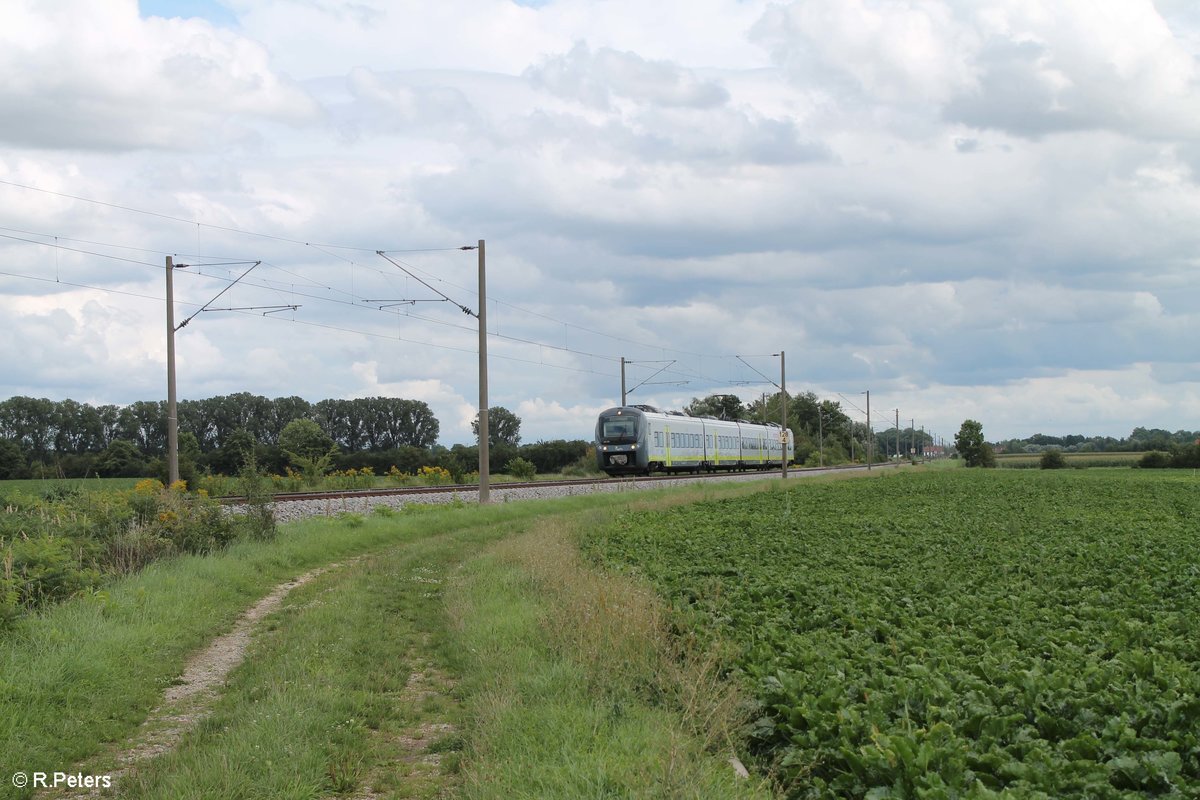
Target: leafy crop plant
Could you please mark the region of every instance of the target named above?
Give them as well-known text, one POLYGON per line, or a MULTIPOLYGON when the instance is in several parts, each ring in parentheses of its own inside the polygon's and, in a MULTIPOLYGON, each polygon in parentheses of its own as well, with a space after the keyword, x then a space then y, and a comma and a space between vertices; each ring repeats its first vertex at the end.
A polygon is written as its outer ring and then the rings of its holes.
POLYGON ((729 640, 738 654, 732 667, 758 699, 748 736, 761 768, 776 775, 791 798, 1111 798, 1200 796, 1200 496, 1195 478, 1144 471, 954 471, 795 485, 786 490, 659 511, 630 513, 584 543, 608 567, 642 573, 670 599, 682 627, 699 636, 729 640))

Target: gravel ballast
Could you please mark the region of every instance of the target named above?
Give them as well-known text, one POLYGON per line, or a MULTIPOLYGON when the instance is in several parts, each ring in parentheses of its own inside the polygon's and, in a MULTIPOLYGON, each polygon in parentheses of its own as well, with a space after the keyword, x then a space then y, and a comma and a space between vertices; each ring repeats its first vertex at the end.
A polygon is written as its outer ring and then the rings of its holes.
MULTIPOLYGON (((478 490, 456 490, 444 492, 382 496, 344 497, 276 502, 274 508, 276 520, 281 523, 322 516, 334 516, 342 513, 369 514, 377 507, 383 506, 398 510, 409 504, 444 504, 456 502, 475 503, 478 499, 478 490)), ((623 492, 665 488, 663 480, 626 480, 587 484, 510 488, 491 487, 490 497, 493 504, 523 500, 549 499, 605 492, 623 492)), ((722 477, 720 481, 738 482, 779 478, 778 472, 732 474, 722 477)), ((680 478, 666 483, 670 486, 678 486, 714 480, 710 478, 680 478)), ((791 473, 797 477, 813 472, 791 473)))

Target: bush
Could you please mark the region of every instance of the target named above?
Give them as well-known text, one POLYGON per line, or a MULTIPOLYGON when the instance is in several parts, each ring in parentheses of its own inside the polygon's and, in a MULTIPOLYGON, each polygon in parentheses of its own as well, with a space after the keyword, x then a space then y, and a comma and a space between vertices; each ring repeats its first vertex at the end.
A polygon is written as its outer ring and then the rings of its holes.
POLYGON ((149 521, 162 535, 171 540, 180 551, 188 553, 207 554, 228 545, 235 539, 238 532, 237 527, 230 515, 225 514, 219 504, 204 494, 188 495, 183 481, 158 491, 156 520, 149 521))
POLYGON ((1200 468, 1200 443, 1187 446, 1179 447, 1172 455, 1171 460, 1171 466, 1178 468, 1200 468))
POLYGON ((137 477, 145 474, 148 469, 140 451, 132 442, 121 439, 116 439, 98 456, 94 463, 93 468, 100 477, 137 477))
POLYGON ((10 625, 24 612, 96 590, 110 577, 134 572, 161 558, 180 553, 208 553, 226 546, 239 537, 262 539, 273 538, 276 530, 267 480, 248 466, 239 480, 241 493, 250 498, 245 514, 229 514, 203 490, 189 494, 183 481, 168 487, 153 478, 140 481, 131 491, 82 492, 73 487, 53 486, 44 496, 22 491, 5 492, 0 515, 0 630, 10 625))
POLYGON ((588 442, 581 440, 550 440, 520 446, 519 457, 533 463, 538 473, 545 474, 558 472, 575 463, 587 453, 590 446, 588 442))
POLYGON ((277 521, 274 514, 274 497, 271 491, 271 482, 259 469, 255 458, 251 455, 245 459, 237 480, 239 494, 246 498, 244 513, 236 520, 242 535, 253 540, 273 540, 277 534, 277 521))
POLYGON ((85 556, 74 548, 72 540, 39 532, 36 536, 18 538, 12 541, 4 555, 4 586, 0 593, 7 594, 15 592, 15 602, 26 607, 35 608, 66 599, 81 591, 98 585, 101 575, 96 569, 84 565, 85 556))
POLYGON ((505 472, 517 478, 524 480, 530 480, 534 478, 537 473, 537 469, 533 463, 521 457, 517 457, 508 461, 504 468, 505 472))
POLYGON ((375 477, 373 467, 365 466, 361 468, 349 468, 345 470, 331 472, 325 479, 324 488, 349 491, 363 490, 373 488, 375 484, 375 477))
POLYGON ((1062 469, 1067 467, 1067 461, 1064 455, 1060 450, 1054 449, 1047 450, 1041 455, 1039 463, 1041 469, 1062 469))
POLYGON ((453 482, 453 477, 450 471, 443 467, 437 466, 422 466, 418 471, 416 476, 422 484, 433 486, 447 485, 453 482))
POLYGON ((103 558, 110 573, 121 575, 137 572, 154 561, 173 555, 177 551, 171 540, 163 536, 160 531, 153 527, 135 524, 127 530, 106 541, 103 558))
POLYGON ((1138 462, 1139 468, 1166 468, 1170 466, 1171 458, 1167 453, 1159 451, 1151 451, 1144 453, 1138 462))
POLYGON ((601 474, 597 464, 595 448, 590 446, 585 453, 574 462, 566 466, 562 469, 562 473, 566 476, 573 477, 586 477, 592 475, 601 474))

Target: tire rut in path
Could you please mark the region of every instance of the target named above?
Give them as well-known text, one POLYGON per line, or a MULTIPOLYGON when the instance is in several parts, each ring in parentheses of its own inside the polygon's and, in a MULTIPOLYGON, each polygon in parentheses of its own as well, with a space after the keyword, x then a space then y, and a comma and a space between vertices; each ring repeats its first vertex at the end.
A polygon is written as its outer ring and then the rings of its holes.
POLYGON ((82 798, 97 797, 104 793, 120 795, 120 781, 140 765, 175 748, 185 735, 211 713, 213 704, 230 672, 244 660, 255 626, 268 615, 279 609, 287 595, 294 589, 327 572, 361 560, 365 555, 342 562, 332 563, 312 570, 277 586, 243 613, 230 631, 216 638, 190 660, 184 671, 164 693, 161 703, 151 711, 134 738, 115 754, 116 767, 108 771, 115 791, 93 790, 48 791, 37 795, 43 797, 82 798))

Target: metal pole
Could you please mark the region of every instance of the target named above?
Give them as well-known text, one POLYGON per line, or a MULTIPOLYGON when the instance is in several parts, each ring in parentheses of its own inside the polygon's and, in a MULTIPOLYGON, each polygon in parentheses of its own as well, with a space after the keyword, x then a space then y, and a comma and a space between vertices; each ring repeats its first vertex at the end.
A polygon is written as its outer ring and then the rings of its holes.
POLYGON ((782 479, 786 479, 788 471, 787 446, 788 419, 787 412, 786 374, 785 367, 785 353, 782 349, 780 353, 781 363, 781 382, 782 404, 782 433, 785 438, 781 441, 782 451, 781 461, 782 467, 782 479))
POLYGON ((178 436, 176 380, 175 333, 173 298, 173 256, 167 255, 165 261, 166 287, 167 368, 167 445, 168 483, 173 484, 179 481, 178 436))
POLYGON ((479 349, 479 504, 490 503, 489 468, 489 416, 488 393, 486 306, 485 240, 481 239, 478 242, 479 349))
POLYGON ((620 405, 624 407, 627 401, 626 382, 625 367, 626 361, 623 355, 620 360, 621 374, 621 401, 620 405))
POLYGON ((817 409, 818 411, 819 435, 819 467, 823 467, 823 410, 821 402, 818 401, 817 409))
POLYGON ((870 415, 870 394, 868 389, 866 392, 866 409, 868 433, 867 452, 867 469, 870 470, 872 466, 874 442, 873 432, 871 428, 870 415))
POLYGON ((899 422, 898 409, 896 409, 896 431, 895 438, 897 453, 897 464, 903 459, 900 451, 900 439, 899 422))

